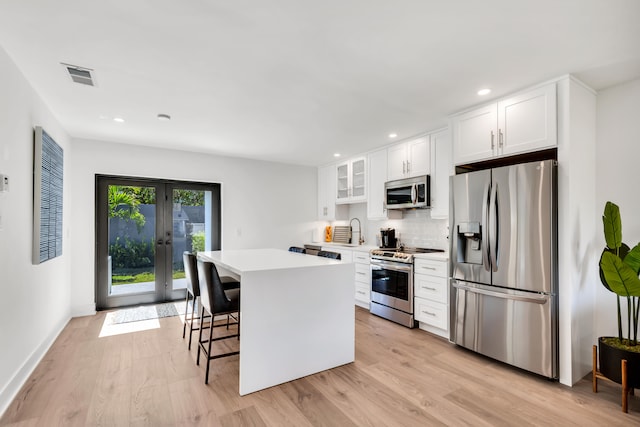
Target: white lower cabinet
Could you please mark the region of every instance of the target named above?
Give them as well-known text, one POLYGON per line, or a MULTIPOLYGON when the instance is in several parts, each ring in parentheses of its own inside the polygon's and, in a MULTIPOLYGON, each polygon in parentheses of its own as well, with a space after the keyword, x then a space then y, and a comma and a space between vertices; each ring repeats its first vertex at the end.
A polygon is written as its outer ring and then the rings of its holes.
POLYGON ((442 330, 444 332, 438 335, 447 336, 446 334, 448 327, 448 307, 446 304, 438 303, 422 298, 415 298, 415 317, 418 321, 442 330))
POLYGON ((353 256, 353 260, 355 264, 355 304, 368 309, 370 304, 371 271, 369 253, 367 252, 354 251, 353 256))
POLYGON ((447 271, 447 260, 421 259, 415 258, 414 289, 414 317, 419 323, 419 328, 444 337, 449 338, 449 301, 447 271))
POLYGON ((364 308, 368 309, 370 302, 370 289, 371 277, 369 251, 353 250, 339 248, 332 246, 323 246, 322 250, 341 253, 341 260, 345 262, 353 262, 355 265, 354 290, 355 294, 355 304, 364 308))

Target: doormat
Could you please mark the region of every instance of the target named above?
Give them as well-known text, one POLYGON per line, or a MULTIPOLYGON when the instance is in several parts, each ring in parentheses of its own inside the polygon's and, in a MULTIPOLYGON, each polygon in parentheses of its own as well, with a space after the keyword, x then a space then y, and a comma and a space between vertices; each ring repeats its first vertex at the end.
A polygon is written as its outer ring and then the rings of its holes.
POLYGON ((133 322, 183 315, 184 314, 185 302, 183 301, 174 302, 154 305, 149 305, 127 308, 114 311, 107 313, 105 321, 106 324, 119 324, 133 322))

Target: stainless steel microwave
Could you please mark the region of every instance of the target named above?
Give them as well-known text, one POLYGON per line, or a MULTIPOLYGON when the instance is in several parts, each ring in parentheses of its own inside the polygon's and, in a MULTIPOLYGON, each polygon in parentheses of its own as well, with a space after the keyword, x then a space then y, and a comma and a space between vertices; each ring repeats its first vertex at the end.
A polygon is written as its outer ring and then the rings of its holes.
POLYGON ((385 182, 385 209, 391 209, 430 208, 430 175, 421 176, 385 182))

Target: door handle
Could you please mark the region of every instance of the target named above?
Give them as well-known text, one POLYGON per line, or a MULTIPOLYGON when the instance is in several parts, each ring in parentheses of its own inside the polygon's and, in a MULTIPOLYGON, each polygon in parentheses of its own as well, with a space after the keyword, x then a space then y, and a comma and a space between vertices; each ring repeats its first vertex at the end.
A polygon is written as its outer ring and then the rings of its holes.
POLYGON ((473 293, 495 297, 499 298, 532 303, 539 304, 545 304, 549 298, 548 296, 527 296, 516 294, 511 294, 495 291, 493 291, 481 288, 468 286, 452 280, 452 286, 455 288, 473 293))
POLYGON ((498 210, 497 206, 499 202, 498 197, 498 185, 496 181, 492 186, 489 207, 489 253, 492 270, 494 272, 498 271, 497 253, 498 251, 499 225, 498 210))
POLYGON ((490 261, 489 258, 490 244, 489 240, 490 232, 488 225, 489 221, 489 207, 488 205, 491 182, 492 181, 488 180, 485 185, 484 190, 482 196, 482 221, 480 237, 481 241, 483 265, 486 271, 491 271, 490 261))
POLYGON ((165 243, 164 242, 162 238, 158 239, 156 243, 157 245, 161 245, 165 243))

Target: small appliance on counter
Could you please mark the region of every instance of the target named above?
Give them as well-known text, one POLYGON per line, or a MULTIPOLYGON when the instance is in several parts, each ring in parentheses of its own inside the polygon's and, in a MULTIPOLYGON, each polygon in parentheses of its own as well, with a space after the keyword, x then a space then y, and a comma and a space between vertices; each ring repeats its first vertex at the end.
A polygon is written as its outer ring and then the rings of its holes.
POLYGON ((397 240, 395 236, 395 229, 391 228, 386 229, 381 229, 380 232, 381 239, 380 240, 380 248, 397 248, 397 240))

